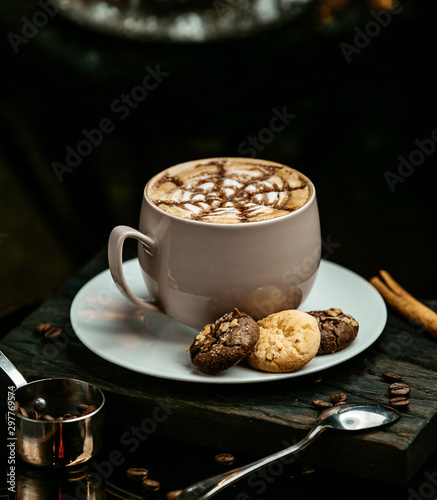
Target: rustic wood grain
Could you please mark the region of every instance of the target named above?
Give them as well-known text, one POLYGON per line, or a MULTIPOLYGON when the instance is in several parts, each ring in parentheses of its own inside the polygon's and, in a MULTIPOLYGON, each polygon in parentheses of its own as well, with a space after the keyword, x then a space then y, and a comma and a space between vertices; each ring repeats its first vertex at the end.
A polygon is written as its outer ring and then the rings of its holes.
MULTIPOLYGON (((53 376, 67 376, 89 381, 100 387, 107 397, 107 409, 111 419, 119 419, 125 431, 119 436, 111 436, 116 446, 127 451, 130 447, 122 436, 151 416, 157 405, 165 405, 169 412, 168 418, 157 426, 156 434, 184 441, 261 455, 275 451, 302 438, 313 424, 317 414, 311 403, 315 399, 329 399, 330 395, 339 392, 347 392, 349 402, 366 402, 388 404, 388 384, 382 377, 382 372, 390 370, 402 374, 405 382, 411 387, 411 404, 398 423, 376 431, 360 433, 327 431, 295 459, 344 473, 405 485, 437 447, 437 340, 409 324, 405 319, 390 311, 387 324, 380 338, 367 350, 349 361, 318 374, 271 383, 240 385, 207 385, 164 380, 136 373, 109 363, 85 348, 72 331, 69 320, 70 305, 76 293, 92 276, 107 268, 106 254, 103 250, 73 278, 2 339, 0 348, 14 363, 28 381, 53 376), (68 332, 61 347, 50 349, 50 344, 34 333, 35 324, 48 321, 68 332)), ((437 305, 428 301, 430 307, 437 305)))

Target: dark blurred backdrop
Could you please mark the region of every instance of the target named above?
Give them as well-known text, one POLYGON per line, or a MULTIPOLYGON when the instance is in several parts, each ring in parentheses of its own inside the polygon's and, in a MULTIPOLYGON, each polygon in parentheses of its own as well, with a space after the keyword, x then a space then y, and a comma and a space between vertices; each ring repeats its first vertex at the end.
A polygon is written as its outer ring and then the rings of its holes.
POLYGON ((201 157, 254 155, 290 165, 307 174, 317 187, 326 257, 369 278, 384 267, 417 297, 435 298, 435 241, 436 223, 435 166, 437 155, 431 133, 437 129, 435 110, 436 81, 434 65, 436 43, 434 8, 425 1, 330 0, 307 2, 297 17, 255 29, 249 34, 200 43, 142 41, 108 35, 81 26, 57 13, 33 37, 20 41, 25 16, 29 20, 42 5, 30 0, 2 0, 0 7, 1 44, 0 61, 0 311, 8 311, 24 301, 38 300, 67 280, 106 243, 111 228, 118 224, 137 225, 143 186, 154 173, 173 164, 201 157), (80 158, 70 172, 55 173, 53 162, 66 164, 67 146, 74 148, 107 117, 113 125, 88 155, 80 158), (122 113, 120 96, 130 94, 151 67, 159 83, 136 107, 122 113), (282 131, 272 134, 265 131, 276 111, 289 119, 282 131), (375 24, 375 13, 393 9, 384 26, 375 24), (400 155, 410 163, 400 167, 400 155))

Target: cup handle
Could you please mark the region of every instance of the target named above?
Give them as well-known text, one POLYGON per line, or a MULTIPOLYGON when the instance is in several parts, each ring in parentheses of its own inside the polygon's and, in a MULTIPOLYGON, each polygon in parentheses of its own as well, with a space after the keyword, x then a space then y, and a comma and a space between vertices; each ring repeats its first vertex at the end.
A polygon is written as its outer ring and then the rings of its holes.
POLYGON ((110 233, 108 245, 108 257, 110 273, 119 291, 133 304, 149 312, 154 312, 164 314, 161 308, 155 303, 149 300, 138 297, 130 288, 126 280, 123 269, 123 247, 124 243, 127 238, 133 238, 138 240, 146 247, 146 251, 152 256, 156 253, 157 247, 156 241, 152 238, 128 226, 121 225, 114 228, 110 233))

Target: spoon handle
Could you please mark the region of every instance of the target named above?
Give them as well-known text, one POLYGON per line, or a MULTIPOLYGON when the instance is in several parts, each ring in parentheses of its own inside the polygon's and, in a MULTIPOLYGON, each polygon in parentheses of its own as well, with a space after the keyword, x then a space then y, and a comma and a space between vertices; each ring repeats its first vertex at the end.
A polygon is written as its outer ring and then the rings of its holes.
POLYGON ((271 463, 300 451, 313 441, 318 434, 327 427, 317 424, 310 431, 302 440, 293 445, 261 459, 246 465, 201 481, 190 486, 184 490, 178 498, 178 500, 208 500, 225 488, 242 478, 247 476, 271 463))
POLYGON ((0 367, 10 378, 18 388, 27 384, 27 382, 18 370, 6 356, 0 351, 0 367))

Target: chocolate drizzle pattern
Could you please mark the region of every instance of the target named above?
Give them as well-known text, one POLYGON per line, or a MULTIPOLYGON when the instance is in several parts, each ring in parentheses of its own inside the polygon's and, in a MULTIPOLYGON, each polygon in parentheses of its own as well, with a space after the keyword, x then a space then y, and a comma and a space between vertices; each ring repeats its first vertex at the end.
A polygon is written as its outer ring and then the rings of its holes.
POLYGON ((310 198, 312 191, 309 181, 298 172, 288 167, 271 163, 225 160, 194 164, 187 170, 176 171, 172 169, 154 182, 148 192, 149 199, 162 210, 176 216, 191 220, 219 223, 245 223, 271 219, 291 213, 304 205, 310 198))

